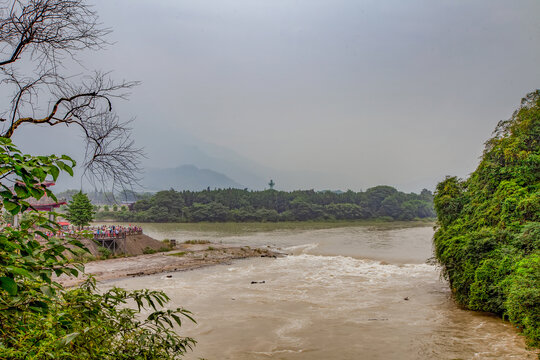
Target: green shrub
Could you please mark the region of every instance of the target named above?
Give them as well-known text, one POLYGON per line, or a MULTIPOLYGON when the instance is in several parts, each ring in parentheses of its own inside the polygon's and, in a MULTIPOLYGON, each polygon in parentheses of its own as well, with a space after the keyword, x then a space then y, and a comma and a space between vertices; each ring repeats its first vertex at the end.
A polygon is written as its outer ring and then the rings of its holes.
POLYGON ((183 257, 186 253, 187 252, 179 252, 170 254, 168 255, 172 256, 183 257))
POLYGON ((101 257, 107 259, 112 256, 112 252, 108 249, 100 246, 99 248, 98 246, 98 250, 99 252, 101 257))
POLYGON ((540 346, 540 254, 538 252, 523 259, 515 265, 515 270, 510 278, 507 280, 508 294, 505 304, 506 310, 506 314, 510 320, 521 328, 530 341, 531 345, 540 346))
POLYGON ((8 319, 5 310, 0 313, 3 333, 10 336, 2 336, 0 344, 0 358, 5 359, 78 359, 82 360, 101 359, 177 359, 195 344, 194 340, 187 338, 181 338, 176 334, 172 324, 181 325, 180 316, 192 319, 189 312, 180 308, 173 310, 162 310, 158 304, 165 304, 170 300, 163 292, 146 290, 126 291, 116 287, 101 294, 96 289, 94 280, 90 279, 79 287, 59 292, 55 297, 38 307, 10 311, 8 319), (138 304, 135 309, 125 308, 130 303, 138 304), (149 315, 140 316, 142 311, 149 312, 149 315))
POLYGON ((154 254, 158 252, 159 251, 149 247, 145 247, 143 250, 143 254, 154 254))
POLYGON ((448 279, 456 300, 461 304, 475 310, 497 313, 517 325, 533 345, 540 346, 540 225, 539 221, 540 209, 540 90, 528 95, 510 120, 499 123, 493 138, 488 141, 479 165, 467 180, 448 177, 438 184, 433 203, 438 217, 438 228, 434 237, 435 255, 443 266, 443 272, 448 279))
POLYGON ((207 240, 188 240, 183 242, 185 243, 183 244, 208 244, 211 242, 207 240))

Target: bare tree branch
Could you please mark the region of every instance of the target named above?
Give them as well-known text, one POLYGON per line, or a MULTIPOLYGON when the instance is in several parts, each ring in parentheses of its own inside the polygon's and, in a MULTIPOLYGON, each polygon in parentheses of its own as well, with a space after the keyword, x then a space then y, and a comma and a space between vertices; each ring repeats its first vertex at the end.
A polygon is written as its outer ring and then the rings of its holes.
POLYGON ((130 89, 136 86, 137 82, 114 82, 107 73, 97 71, 68 76, 60 72, 65 55, 81 64, 76 55, 83 50, 98 50, 108 44, 103 38, 111 31, 99 25, 97 14, 82 0, 0 0, 0 86, 12 88, 11 100, 0 121, 3 127, 0 131, 1 136, 11 138, 23 124, 75 125, 82 130, 86 144, 86 157, 83 165, 85 175, 95 184, 107 185, 119 190, 137 182, 142 149, 136 148, 131 138, 130 121, 121 121, 113 111, 113 101, 127 99, 130 89), (32 70, 23 72, 18 68, 28 68, 30 63, 32 70))
POLYGON ((24 52, 29 52, 32 59, 38 59, 54 65, 58 56, 62 53, 74 54, 78 51, 86 49, 98 49, 107 44, 103 37, 111 31, 109 29, 101 28, 96 13, 81 0, 17 0, 4 2, 3 10, 7 13, 0 21, 0 39, 2 39, 2 46, 0 50, 0 67, 16 62, 24 52))

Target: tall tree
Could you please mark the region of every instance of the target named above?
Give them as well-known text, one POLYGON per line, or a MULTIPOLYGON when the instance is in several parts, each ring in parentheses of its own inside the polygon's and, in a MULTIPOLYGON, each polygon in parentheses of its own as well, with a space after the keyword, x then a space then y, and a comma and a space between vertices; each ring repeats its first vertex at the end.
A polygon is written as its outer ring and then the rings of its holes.
POLYGON ((80 228, 80 227, 89 225, 89 223, 93 220, 94 212, 94 208, 87 195, 81 192, 74 195, 72 199, 69 203, 67 209, 67 219, 80 228))

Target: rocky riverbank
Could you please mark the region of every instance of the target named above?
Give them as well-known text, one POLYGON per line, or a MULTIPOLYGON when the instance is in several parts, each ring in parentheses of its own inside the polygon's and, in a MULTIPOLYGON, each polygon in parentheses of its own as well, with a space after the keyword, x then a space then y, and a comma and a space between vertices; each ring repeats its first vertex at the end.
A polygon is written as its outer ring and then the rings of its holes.
MULTIPOLYGON (((207 243, 205 244, 180 244, 173 250, 166 252, 94 261, 85 264, 85 273, 94 275, 98 281, 140 276, 173 271, 189 270, 217 264, 229 263, 233 260, 256 257, 276 257, 284 255, 267 248, 233 247, 221 244, 207 243)), ((81 282, 81 278, 71 278, 63 277, 57 280, 65 286, 74 286, 81 282)))

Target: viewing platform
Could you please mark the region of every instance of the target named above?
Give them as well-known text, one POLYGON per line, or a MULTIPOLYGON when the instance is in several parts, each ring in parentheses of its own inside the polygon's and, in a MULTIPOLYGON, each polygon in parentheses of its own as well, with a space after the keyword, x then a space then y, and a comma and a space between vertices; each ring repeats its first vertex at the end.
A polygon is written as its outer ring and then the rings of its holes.
POLYGON ((93 236, 93 240, 100 245, 100 246, 109 250, 115 254, 121 253, 126 254, 126 240, 131 236, 139 235, 143 233, 142 229, 138 228, 134 229, 130 228, 131 229, 122 229, 119 231, 115 229, 111 229, 98 232, 94 232, 93 236))
POLYGON ((126 237, 130 235, 123 233, 116 236, 110 236, 112 237, 94 235, 94 241, 100 244, 100 246, 109 250, 113 253, 116 254, 120 252, 126 254, 126 237))

